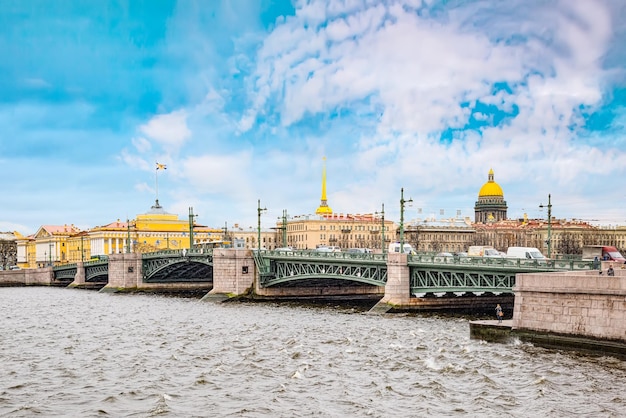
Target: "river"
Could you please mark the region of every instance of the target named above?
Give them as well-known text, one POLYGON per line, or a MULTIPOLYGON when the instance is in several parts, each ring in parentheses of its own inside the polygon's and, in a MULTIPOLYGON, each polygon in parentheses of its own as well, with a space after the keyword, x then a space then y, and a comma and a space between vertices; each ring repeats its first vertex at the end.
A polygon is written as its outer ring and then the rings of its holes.
POLYGON ((517 341, 505 344, 470 339, 467 318, 400 314, 370 315, 355 307, 264 303, 208 303, 196 299, 137 294, 106 294, 93 291, 42 287, 30 288, 0 288, 0 362, 0 417, 152 417, 423 417, 427 416, 534 417, 626 417, 626 361, 610 357, 596 357, 573 352, 545 349, 517 341))

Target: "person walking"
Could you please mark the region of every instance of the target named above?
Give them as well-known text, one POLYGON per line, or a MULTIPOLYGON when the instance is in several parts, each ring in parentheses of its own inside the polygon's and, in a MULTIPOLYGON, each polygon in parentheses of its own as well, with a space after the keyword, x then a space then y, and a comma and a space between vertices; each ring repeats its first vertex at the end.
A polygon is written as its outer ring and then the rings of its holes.
POLYGON ((600 269, 600 261, 598 257, 599 256, 595 256, 593 262, 593 269, 596 270, 600 269))
POLYGON ((496 317, 497 317, 499 323, 501 323, 503 318, 503 311, 500 305, 501 304, 497 304, 496 308, 495 309, 496 313, 496 317))
POLYGON ((614 276, 614 270, 612 265, 608 268, 607 273, 607 275, 610 276, 614 276))

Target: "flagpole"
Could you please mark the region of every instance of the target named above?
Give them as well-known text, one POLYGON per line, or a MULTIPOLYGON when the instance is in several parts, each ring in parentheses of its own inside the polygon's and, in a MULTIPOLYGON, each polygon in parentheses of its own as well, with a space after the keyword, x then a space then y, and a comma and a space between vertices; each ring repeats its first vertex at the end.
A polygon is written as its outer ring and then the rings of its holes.
POLYGON ((159 206, 158 199, 158 163, 157 164, 155 171, 155 180, 156 198, 156 206, 159 206))

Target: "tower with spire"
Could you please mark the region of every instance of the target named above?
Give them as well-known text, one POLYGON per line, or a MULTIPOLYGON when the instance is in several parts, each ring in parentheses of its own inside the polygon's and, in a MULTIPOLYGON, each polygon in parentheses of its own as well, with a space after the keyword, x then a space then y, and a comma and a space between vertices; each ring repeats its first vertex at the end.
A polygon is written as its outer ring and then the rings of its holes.
POLYGON ((323 158, 324 163, 323 164, 322 183, 322 187, 321 204, 317 209, 315 213, 319 215, 325 215, 332 214, 332 209, 328 206, 327 202, 326 189, 326 157, 323 158))

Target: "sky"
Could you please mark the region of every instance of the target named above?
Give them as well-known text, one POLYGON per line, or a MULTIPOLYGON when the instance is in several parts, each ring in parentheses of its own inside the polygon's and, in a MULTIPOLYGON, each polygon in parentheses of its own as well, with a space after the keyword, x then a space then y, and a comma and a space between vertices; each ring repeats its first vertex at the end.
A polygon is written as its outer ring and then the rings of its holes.
POLYGON ((323 170, 326 166, 328 206, 336 213, 370 213, 385 210, 385 218, 399 222, 401 188, 408 203, 404 215, 406 222, 427 216, 474 218, 474 204, 491 168, 503 190, 510 218, 545 218, 549 194, 553 218, 578 219, 601 225, 626 225, 626 3, 622 0, 274 0, 127 0, 0 0, 0 231, 36 232, 41 225, 74 224, 83 230, 148 212, 158 196, 162 208, 186 220, 191 206, 200 225, 257 228, 260 199, 262 228, 273 227, 285 210, 290 216, 312 214, 320 204, 323 170), (157 172, 156 163, 167 165, 157 172))

